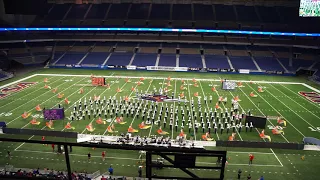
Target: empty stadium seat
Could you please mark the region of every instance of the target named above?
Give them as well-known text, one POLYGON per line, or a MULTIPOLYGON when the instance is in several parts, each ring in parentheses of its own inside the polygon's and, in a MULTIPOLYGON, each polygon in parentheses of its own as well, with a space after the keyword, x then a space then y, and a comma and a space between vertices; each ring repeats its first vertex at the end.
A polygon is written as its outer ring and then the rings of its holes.
POLYGON ((205 60, 207 69, 208 68, 215 68, 226 69, 230 69, 230 67, 227 60, 226 56, 222 55, 205 55, 205 60))

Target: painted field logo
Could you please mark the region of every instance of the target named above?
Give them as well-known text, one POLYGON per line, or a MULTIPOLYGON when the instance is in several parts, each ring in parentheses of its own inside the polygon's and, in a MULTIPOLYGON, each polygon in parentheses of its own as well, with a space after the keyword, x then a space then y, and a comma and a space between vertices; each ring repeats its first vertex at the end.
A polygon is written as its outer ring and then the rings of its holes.
POLYGON ((28 87, 37 83, 38 82, 22 82, 11 86, 0 89, 0 99, 4 98, 6 97, 12 93, 20 91, 28 87))
POLYGON ((300 91, 299 94, 303 96, 307 99, 315 103, 320 103, 320 95, 318 93, 314 92, 308 92, 300 91))

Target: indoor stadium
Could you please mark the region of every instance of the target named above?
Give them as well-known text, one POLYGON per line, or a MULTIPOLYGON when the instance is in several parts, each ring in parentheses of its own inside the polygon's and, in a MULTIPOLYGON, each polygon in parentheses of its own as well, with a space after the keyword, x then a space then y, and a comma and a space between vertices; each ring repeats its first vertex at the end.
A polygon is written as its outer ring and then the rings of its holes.
POLYGON ((251 180, 319 180, 320 154, 320 36, 320 0, 176 0, 172 1, 158 0, 0 0, 0 179, 13 179, 126 180, 162 179, 251 180))

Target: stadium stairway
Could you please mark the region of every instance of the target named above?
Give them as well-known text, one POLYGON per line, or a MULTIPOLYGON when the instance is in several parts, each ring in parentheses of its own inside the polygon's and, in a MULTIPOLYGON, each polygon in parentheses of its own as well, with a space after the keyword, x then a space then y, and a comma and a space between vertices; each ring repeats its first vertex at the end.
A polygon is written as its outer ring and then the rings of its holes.
POLYGON ((274 57, 281 66, 285 71, 286 73, 290 72, 288 70, 278 58, 274 55, 274 57))
POLYGON ((90 47, 89 48, 87 52, 83 58, 77 63, 78 65, 82 63, 86 58, 93 50, 95 47, 96 43, 94 43, 94 45, 90 47))
POLYGON ((180 64, 179 60, 180 62, 180 54, 176 54, 176 66, 174 67, 179 67, 180 64))
POLYGON ((69 47, 60 57, 59 57, 51 64, 55 65, 58 64, 59 61, 72 49, 76 42, 75 42, 70 46, 69 47))
POLYGON ((201 57, 203 68, 206 68, 207 67, 206 64, 204 55, 201 55, 201 57))
POLYGON ((258 70, 260 73, 262 71, 260 67, 257 63, 254 57, 252 56, 250 56, 250 57, 258 70))

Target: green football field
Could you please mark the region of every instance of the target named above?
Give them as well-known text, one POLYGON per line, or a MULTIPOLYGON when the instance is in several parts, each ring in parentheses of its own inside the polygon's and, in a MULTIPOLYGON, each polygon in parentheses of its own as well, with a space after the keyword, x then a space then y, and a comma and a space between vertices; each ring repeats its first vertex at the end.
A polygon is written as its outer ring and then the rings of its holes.
MULTIPOLYGON (((151 92, 154 88, 159 89, 167 86, 167 78, 171 76, 169 90, 177 96, 182 93, 189 101, 192 96, 195 100, 195 107, 199 109, 195 94, 201 97, 201 109, 208 112, 210 108, 214 108, 220 96, 227 97, 228 103, 220 105, 222 109, 231 108, 231 99, 238 95, 240 101, 240 112, 250 110, 253 115, 268 116, 267 126, 264 133, 270 136, 273 142, 300 143, 304 137, 311 137, 320 138, 320 105, 310 101, 297 92, 317 92, 318 86, 298 77, 268 76, 234 75, 199 73, 152 72, 141 71, 81 70, 47 69, 35 72, 0 83, 0 87, 12 83, 11 87, 17 84, 17 80, 21 82, 36 82, 18 92, 8 92, 8 96, 0 99, 0 113, 1 121, 5 121, 8 127, 16 128, 49 130, 43 121, 40 113, 35 110, 36 105, 47 108, 57 107, 59 103, 64 106, 66 116, 69 117, 76 101, 87 99, 95 95, 108 98, 110 96, 134 98, 135 93, 131 91, 132 87, 144 92, 151 92), (110 89, 103 87, 95 87, 91 86, 90 74, 98 76, 106 76, 106 80, 110 85, 110 89), (235 80, 242 83, 242 87, 238 87, 232 91, 221 90, 221 79, 235 80), (287 124, 282 135, 273 135, 271 131, 273 127, 277 125, 277 118, 278 114, 285 119, 287 124), (204 104, 203 96, 213 96, 213 102, 204 104), (38 125, 31 125, 32 116, 42 123, 38 125), (57 87, 57 94, 43 87, 48 84, 52 89, 57 87), (25 111, 32 114, 26 119, 20 117, 25 111), (143 84, 139 85, 135 82, 144 77, 143 84), (64 104, 64 100, 66 96, 70 102, 69 106, 64 104), (185 90, 180 90, 183 79, 185 83, 185 90), (62 99, 57 98, 58 93, 65 94, 62 99), (252 91, 258 97, 249 97, 252 91), (79 94, 80 87, 84 90, 83 94, 79 94), (264 92, 258 92, 259 87, 263 88, 264 92), (47 83, 43 82, 45 78, 49 79, 47 83), (216 87, 216 91, 211 91, 212 87, 216 87), (119 87, 123 92, 116 92, 119 87), (126 83, 126 77, 131 81, 126 83)), ((235 179, 237 170, 241 168, 244 176, 251 172, 253 179, 257 179, 261 174, 268 179, 299 179, 303 178, 316 179, 317 173, 315 169, 319 164, 320 156, 318 152, 271 149, 224 148, 210 147, 210 149, 228 150, 228 163, 226 171, 226 179, 235 179), (255 156, 254 166, 248 166, 248 155, 251 151, 255 156), (305 161, 301 160, 301 155, 305 155, 305 161)), ((101 149, 75 148, 71 154, 71 170, 93 172, 97 170, 105 173, 110 164, 115 168, 115 175, 137 176, 138 158, 140 153, 132 151, 107 150, 107 161, 101 161, 101 149), (90 151, 94 158, 88 162, 86 155, 90 151)), ((5 142, 1 142, 0 164, 3 166, 7 163, 23 168, 51 168, 59 170, 66 170, 64 156, 60 156, 52 152, 51 146, 5 142), (14 157, 10 160, 4 157, 8 148, 14 157)), ((114 118, 105 124, 96 124, 96 118, 71 122, 66 118, 62 121, 54 121, 53 130, 60 131, 74 131, 85 134, 108 135, 118 135, 122 132, 126 132, 130 124, 135 130, 142 121, 141 117, 124 117, 125 125, 115 124, 114 118), (117 132, 112 134, 107 132, 106 127, 114 124, 117 132), (90 122, 96 130, 90 133, 85 128, 90 122), (67 122, 71 123, 75 130, 66 130, 65 126, 67 122)), ((246 132, 244 127, 241 132, 236 131, 236 140, 243 141, 267 141, 260 138, 259 133, 263 129, 255 129, 251 132, 246 132)), ((201 127, 197 133, 193 129, 190 134, 186 125, 184 131, 190 139, 200 140, 203 134, 201 127)), ((151 128, 137 132, 141 136, 157 135, 158 125, 152 125, 151 128)), ((211 137, 215 140, 227 140, 231 133, 219 132, 215 134, 213 132, 211 137)), ((176 174, 186 176, 176 169, 156 170, 158 175, 167 174, 176 174)), ((175 138, 180 132, 180 126, 176 132, 168 126, 162 130, 169 132, 168 136, 175 138)), ((192 171, 209 176, 215 176, 217 172, 193 169, 192 171)), ((198 164, 215 164, 215 160, 208 159, 197 159, 198 164)), ((41 140, 39 136, 20 136, 16 135, 11 137, 41 140)), ((47 137, 46 140, 70 141, 76 142, 76 139, 66 139, 47 137)), ((179 106, 178 102, 165 102, 169 105, 186 109, 183 103, 179 106)), ((191 107, 190 101, 186 106, 191 107)), ((192 118, 192 123, 196 122, 192 118)))

